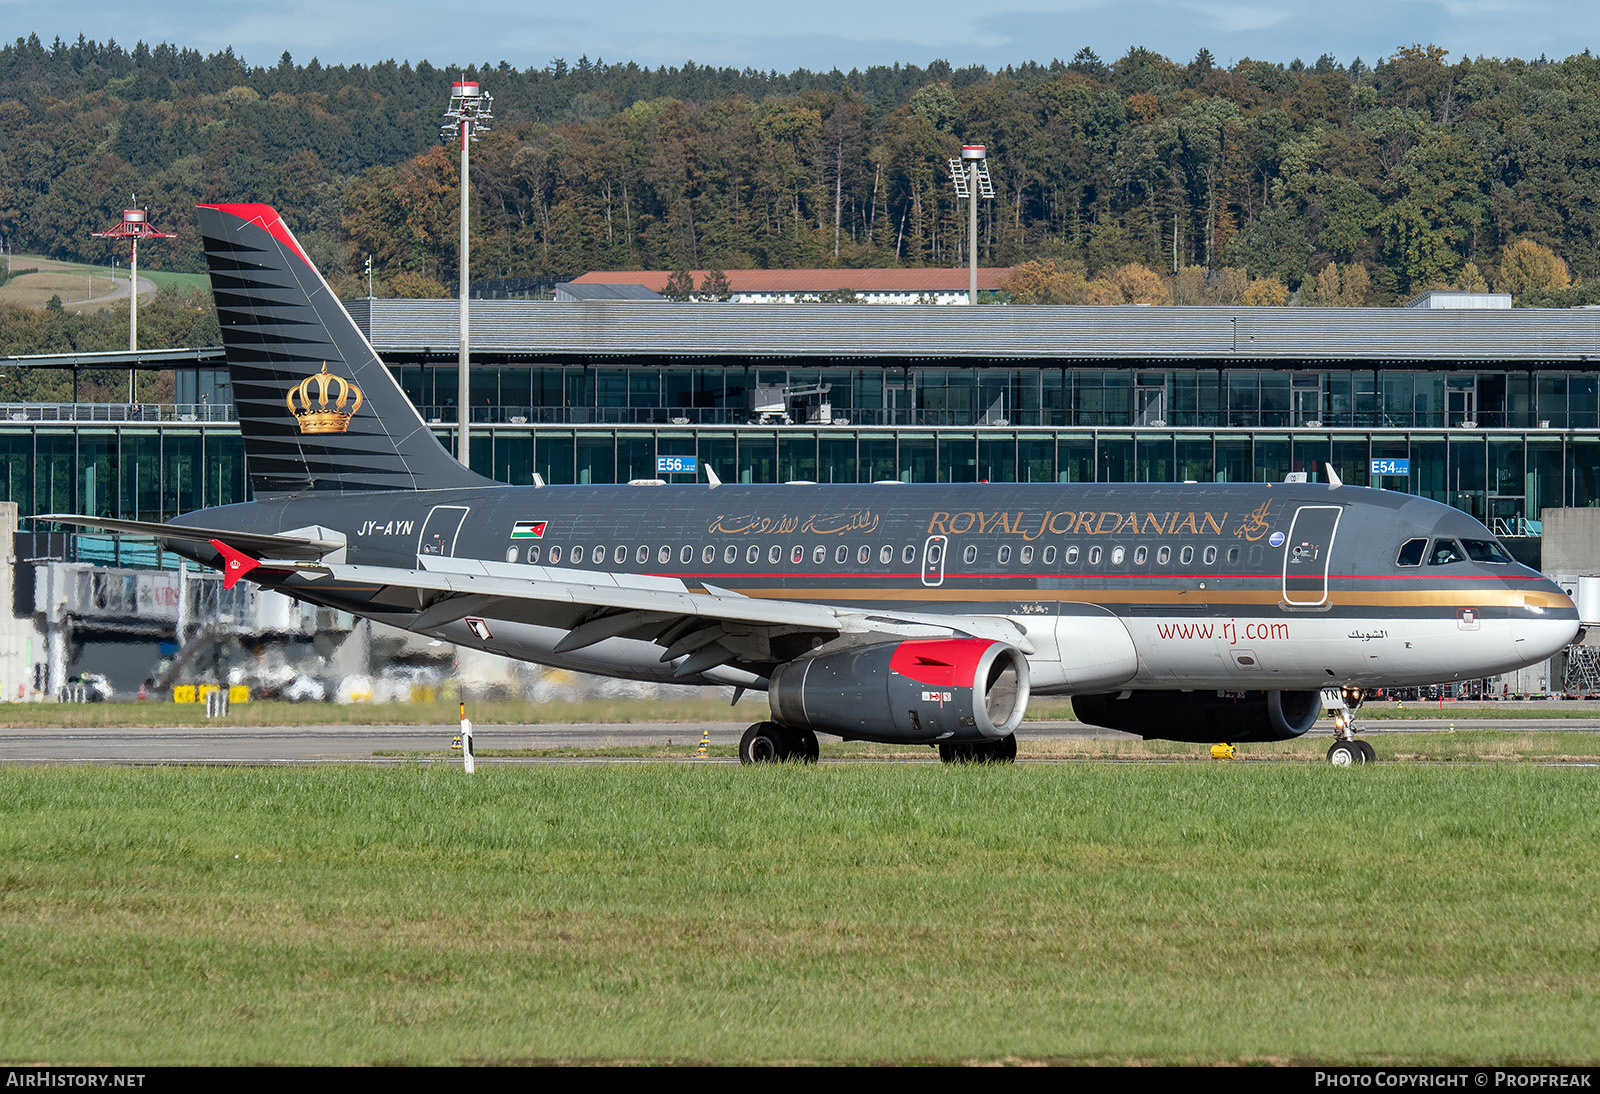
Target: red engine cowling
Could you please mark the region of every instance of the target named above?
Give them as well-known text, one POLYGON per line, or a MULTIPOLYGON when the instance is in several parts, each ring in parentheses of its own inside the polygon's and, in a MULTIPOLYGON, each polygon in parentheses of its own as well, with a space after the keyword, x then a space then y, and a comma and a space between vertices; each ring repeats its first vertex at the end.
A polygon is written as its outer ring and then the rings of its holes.
POLYGON ((1015 647, 1001 641, 982 639, 915 639, 850 648, 803 657, 781 665, 771 674, 768 695, 774 719, 783 724, 858 739, 889 742, 977 741, 999 739, 1013 732, 1023 717, 1030 692, 1027 658, 1015 647))
POLYGON ((1157 739, 1202 743, 1283 741, 1300 736, 1313 727, 1322 710, 1319 691, 1257 691, 1239 692, 1193 691, 1134 691, 1124 697, 1116 694, 1089 694, 1073 696, 1074 711, 1081 722, 1157 739))

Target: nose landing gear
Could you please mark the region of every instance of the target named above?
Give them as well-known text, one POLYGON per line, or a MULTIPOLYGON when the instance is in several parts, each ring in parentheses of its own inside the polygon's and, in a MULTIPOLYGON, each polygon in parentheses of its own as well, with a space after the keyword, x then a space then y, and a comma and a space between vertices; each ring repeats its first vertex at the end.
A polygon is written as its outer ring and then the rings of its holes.
POLYGON ((1376 762, 1376 752, 1370 744, 1355 737, 1357 731, 1355 712, 1364 703, 1365 691, 1361 687, 1325 688, 1323 694, 1324 707, 1332 712, 1335 728, 1335 741, 1328 751, 1327 758, 1332 765, 1342 767, 1376 762))
POLYGON ((1376 756, 1372 747, 1367 741, 1353 740, 1337 740, 1328 750, 1328 761, 1335 766, 1349 766, 1375 762, 1376 756))

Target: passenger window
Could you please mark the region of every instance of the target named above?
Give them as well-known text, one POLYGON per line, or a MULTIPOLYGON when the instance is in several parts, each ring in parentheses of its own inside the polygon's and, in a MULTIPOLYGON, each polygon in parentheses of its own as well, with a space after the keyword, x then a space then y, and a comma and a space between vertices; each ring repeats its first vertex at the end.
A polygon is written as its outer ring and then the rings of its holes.
POLYGON ((1164 545, 1158 548, 1156 558, 1157 564, 1161 566, 1165 566, 1169 564, 1171 559, 1171 547, 1164 545))
POLYGON ((1231 565, 1235 564, 1239 561, 1240 553, 1240 548, 1236 546, 1230 547, 1227 553, 1227 562, 1231 565))
POLYGON ((1443 565, 1464 561, 1465 555, 1454 539, 1443 538, 1435 541, 1432 552, 1427 563, 1432 566, 1443 565))
POLYGON ((1052 545, 1046 547, 1043 552, 1042 560, 1045 565, 1054 565, 1056 553, 1056 547, 1052 545))
POLYGON ((998 551, 998 564, 1005 565, 1009 564, 1011 549, 1009 545, 1002 545, 998 551))
POLYGON ((1079 548, 1076 546, 1071 546, 1066 550, 1065 557, 1065 562, 1068 566, 1077 564, 1079 557, 1079 548))
POLYGON ((751 565, 756 564, 759 560, 759 547, 755 545, 751 545, 748 549, 746 555, 746 562, 751 565))
POLYGON ((1088 553, 1088 563, 1092 566, 1096 566, 1100 564, 1102 556, 1102 549, 1098 546, 1092 546, 1088 553))
POLYGON ((902 555, 902 561, 906 564, 911 564, 915 561, 916 553, 915 547, 911 545, 907 545, 903 550, 902 555))
POLYGON ((805 552, 803 546, 797 545, 791 549, 791 565, 797 565, 803 562, 805 552))
POLYGON ((1396 561, 1396 566, 1411 567, 1421 566, 1426 552, 1427 539, 1423 538, 1415 538, 1406 541, 1399 550, 1396 561))
POLYGON ((885 544, 881 549, 879 559, 881 564, 886 565, 892 562, 893 554, 893 548, 885 544))
POLYGON ((772 565, 780 564, 783 554, 781 546, 777 545, 770 546, 768 554, 768 562, 772 565))
POLYGON ((537 564, 540 557, 540 549, 538 545, 533 545, 528 548, 527 555, 527 562, 530 564, 537 564))
POLYGON ((514 546, 509 548, 506 553, 506 561, 510 563, 515 563, 518 558, 518 549, 514 546))
POLYGON ((1125 557, 1125 548, 1119 545, 1113 548, 1111 555, 1111 563, 1114 565, 1121 565, 1125 557))
POLYGON ((1020 552, 1020 562, 1025 565, 1031 564, 1034 556, 1034 549, 1032 545, 1025 545, 1020 552))
POLYGON ((825 547, 818 545, 813 552, 813 560, 814 564, 821 565, 825 563, 827 554, 825 547))
POLYGON ((692 546, 686 545, 681 548, 680 555, 680 563, 686 565, 691 563, 693 558, 693 550, 692 546))
POLYGON ((702 552, 702 562, 709 565, 715 561, 716 550, 714 546, 707 545, 702 552))
POLYGON ((671 557, 671 548, 666 546, 661 546, 658 551, 657 555, 659 564, 664 565, 669 564, 671 557))
POLYGON ((1134 556, 1134 564, 1142 566, 1147 562, 1148 554, 1148 549, 1144 546, 1140 546, 1135 549, 1134 556))
POLYGON ((964 549, 963 558, 964 563, 970 565, 975 563, 977 555, 977 549, 975 545, 969 545, 964 549))
POLYGON ((724 564, 732 564, 736 562, 738 554, 738 550, 736 546, 729 544, 724 551, 724 564))
POLYGON ((1180 564, 1186 566, 1192 563, 1194 556, 1194 550, 1192 546, 1184 546, 1180 552, 1180 564))
POLYGON ((561 561, 562 553, 562 549, 558 544, 549 548, 549 561, 553 564, 557 564, 561 561))
POLYGON ((642 565, 648 563, 650 552, 648 546, 642 545, 637 548, 635 556, 637 564, 642 565))
POLYGON ((591 555, 592 563, 598 566, 604 564, 605 558, 605 548, 597 546, 592 549, 591 555))
POLYGON ((614 551, 614 561, 617 565, 621 565, 626 562, 627 550, 624 546, 617 546, 614 551))
POLYGON ((1215 564, 1218 554, 1218 548, 1214 546, 1207 546, 1204 550, 1204 564, 1209 566, 1215 564))

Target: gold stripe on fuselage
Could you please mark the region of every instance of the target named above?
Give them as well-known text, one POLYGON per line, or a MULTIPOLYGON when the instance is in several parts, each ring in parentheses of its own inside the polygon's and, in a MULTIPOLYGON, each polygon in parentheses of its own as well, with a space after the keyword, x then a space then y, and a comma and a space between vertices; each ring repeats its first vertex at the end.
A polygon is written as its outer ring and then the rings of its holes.
MULTIPOLYGON (((1274 606, 1283 602, 1283 589, 1232 590, 1222 589, 1047 589, 1021 588, 1006 590, 935 587, 916 589, 892 588, 739 588, 740 594, 759 599, 847 602, 853 601, 980 602, 1052 601, 1064 603, 1210 605, 1241 604, 1274 606)), ((1392 591, 1368 590, 1330 590, 1325 604, 1338 607, 1450 607, 1459 606, 1557 609, 1569 603, 1551 594, 1513 589, 1466 586, 1451 589, 1392 591)))

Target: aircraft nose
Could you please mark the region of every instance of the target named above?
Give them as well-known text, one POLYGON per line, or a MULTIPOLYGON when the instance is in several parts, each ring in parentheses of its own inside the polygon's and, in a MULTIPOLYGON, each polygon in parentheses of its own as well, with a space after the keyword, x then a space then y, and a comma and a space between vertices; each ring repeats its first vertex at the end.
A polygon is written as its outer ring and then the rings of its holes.
POLYGON ((1524 594, 1521 612, 1513 611, 1513 637, 1519 655, 1525 656, 1528 663, 1547 659, 1574 641, 1580 629, 1577 608, 1571 599, 1553 582, 1543 581, 1524 594))

